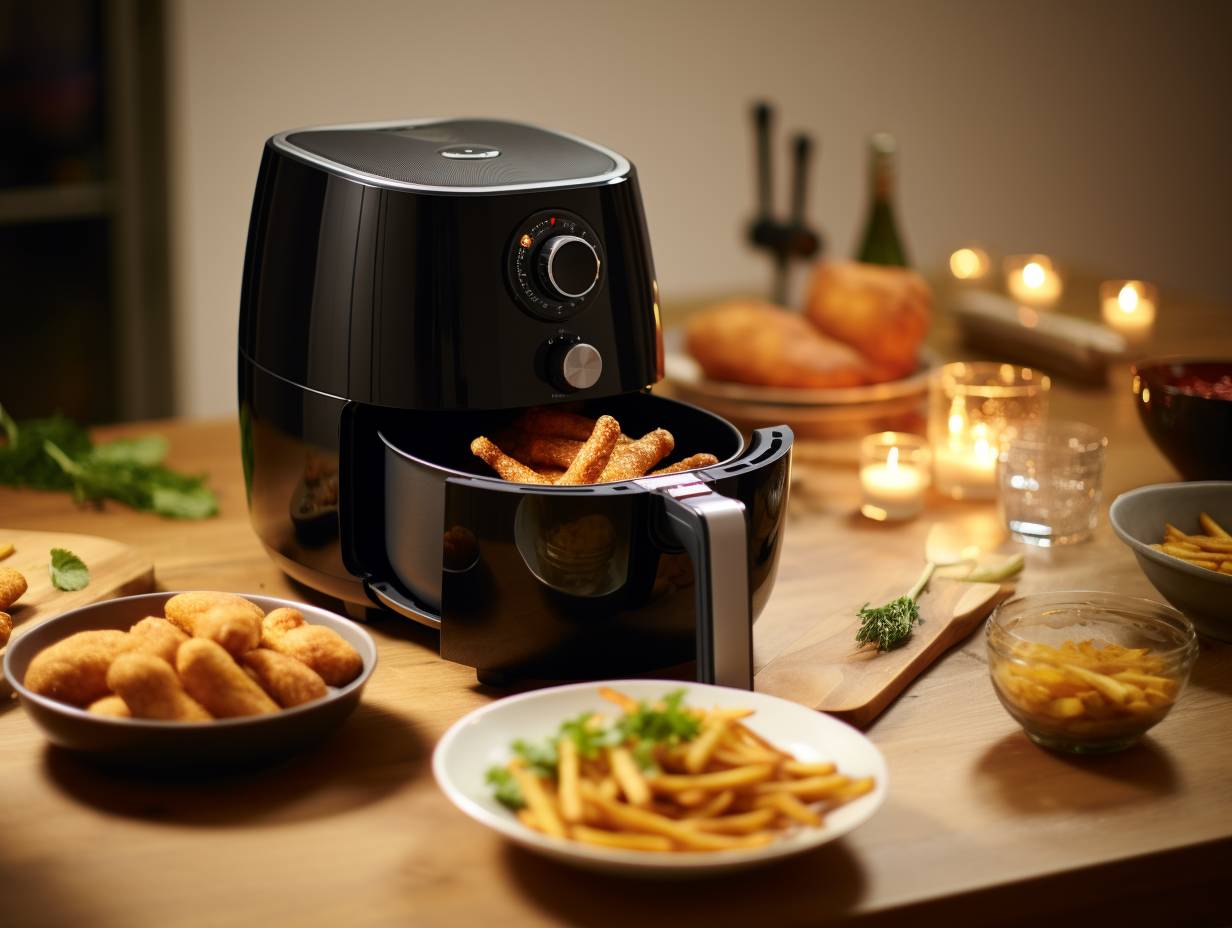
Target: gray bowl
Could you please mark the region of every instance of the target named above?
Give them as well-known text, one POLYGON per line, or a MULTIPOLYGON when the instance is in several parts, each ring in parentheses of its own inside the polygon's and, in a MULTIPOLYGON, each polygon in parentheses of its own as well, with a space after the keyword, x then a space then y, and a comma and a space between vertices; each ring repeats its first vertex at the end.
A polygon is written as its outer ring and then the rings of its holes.
POLYGON ((341 688, 333 688, 321 699, 268 715, 193 723, 103 717, 32 692, 22 682, 30 662, 40 650, 76 632, 100 629, 126 630, 143 617, 163 614, 163 604, 177 593, 162 592, 111 599, 64 613, 25 632, 8 646, 4 660, 4 675, 21 698, 26 711, 53 744, 120 764, 162 768, 232 765, 267 761, 318 741, 339 726, 358 705, 363 688, 374 670, 377 658, 375 645, 368 633, 350 621, 318 607, 273 597, 241 594, 267 612, 280 607, 298 608, 308 622, 333 629, 361 654, 364 669, 355 680, 341 688))
POLYGON ((1205 481, 1151 485, 1120 494, 1110 507, 1110 522, 1117 535, 1132 548, 1146 577, 1171 604, 1191 618, 1199 632, 1222 641, 1232 641, 1232 577, 1190 564, 1148 547, 1162 540, 1165 522, 1170 522, 1185 532, 1199 535, 1198 516, 1204 511, 1232 532, 1232 481, 1205 481))

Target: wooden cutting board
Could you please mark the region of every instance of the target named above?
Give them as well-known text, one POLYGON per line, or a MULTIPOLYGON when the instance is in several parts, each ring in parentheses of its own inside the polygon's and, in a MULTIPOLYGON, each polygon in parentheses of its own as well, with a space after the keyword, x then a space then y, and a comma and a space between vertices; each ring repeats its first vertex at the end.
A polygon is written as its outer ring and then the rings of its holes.
POLYGON ((0 561, 0 567, 16 568, 26 579, 29 588, 19 601, 7 610, 14 622, 13 639, 44 619, 111 597, 151 591, 154 585, 154 568, 151 560, 130 546, 101 537, 68 533, 28 531, 0 528, 0 545, 13 544, 15 553, 0 561), (66 548, 81 558, 90 570, 90 582, 84 589, 77 591, 59 591, 52 585, 49 572, 50 550, 55 547, 66 548))
POLYGON ((755 676, 755 690, 795 701, 839 717, 860 728, 867 727, 920 673, 950 648, 968 636, 1009 592, 1009 588, 989 583, 970 583, 934 578, 919 601, 921 620, 906 643, 897 649, 882 653, 855 645, 855 634, 860 622, 855 614, 861 603, 840 614, 821 618, 814 627, 763 667, 755 676))

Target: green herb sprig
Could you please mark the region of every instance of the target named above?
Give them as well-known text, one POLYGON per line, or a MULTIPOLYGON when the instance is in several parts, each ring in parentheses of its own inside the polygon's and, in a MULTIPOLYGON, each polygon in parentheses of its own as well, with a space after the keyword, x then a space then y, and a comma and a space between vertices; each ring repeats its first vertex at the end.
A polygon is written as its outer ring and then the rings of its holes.
POLYGON ((152 435, 95 445, 84 428, 63 416, 27 421, 18 424, 0 405, 0 485, 69 492, 81 503, 112 499, 137 509, 171 517, 199 519, 217 514, 218 504, 214 493, 205 485, 203 477, 181 474, 162 465, 168 443, 160 436, 152 435))
POLYGON ((917 600, 931 578, 936 566, 931 560, 916 583, 908 593, 883 606, 870 608, 868 602, 857 612, 861 622, 856 634, 856 642, 862 645, 876 644, 878 652, 889 651, 902 645, 910 637, 914 625, 921 622, 917 600))

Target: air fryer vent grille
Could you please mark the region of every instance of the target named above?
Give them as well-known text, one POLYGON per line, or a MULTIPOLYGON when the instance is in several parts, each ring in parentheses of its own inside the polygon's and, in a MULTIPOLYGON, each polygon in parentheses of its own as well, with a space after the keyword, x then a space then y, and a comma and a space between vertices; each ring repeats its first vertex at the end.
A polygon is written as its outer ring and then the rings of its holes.
POLYGON ((368 175, 375 184, 383 180, 431 187, 470 188, 547 185, 598 179, 615 171, 619 164, 607 154, 580 141, 530 126, 493 120, 461 119, 422 124, 371 128, 316 129, 297 132, 285 137, 289 145, 352 172, 368 175), (473 159, 443 157, 441 149, 499 150, 499 156, 473 159))

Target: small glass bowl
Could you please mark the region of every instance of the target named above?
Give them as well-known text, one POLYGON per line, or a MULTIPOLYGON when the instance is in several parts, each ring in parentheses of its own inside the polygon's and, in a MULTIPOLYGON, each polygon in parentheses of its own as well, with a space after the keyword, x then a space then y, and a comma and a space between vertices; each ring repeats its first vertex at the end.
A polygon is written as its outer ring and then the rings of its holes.
POLYGON ((1034 742, 1050 749, 1077 754, 1109 753, 1127 748, 1168 714, 1184 687, 1199 649, 1193 624, 1176 609, 1148 600, 1104 592, 1069 591, 1019 596, 1000 605, 987 624, 986 639, 990 675, 998 699, 1034 742))

